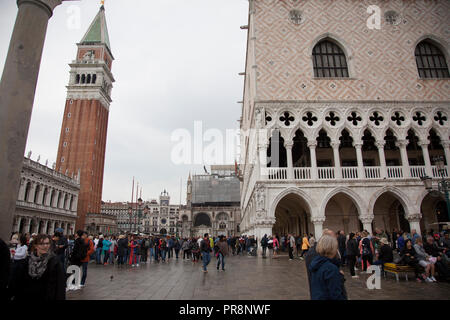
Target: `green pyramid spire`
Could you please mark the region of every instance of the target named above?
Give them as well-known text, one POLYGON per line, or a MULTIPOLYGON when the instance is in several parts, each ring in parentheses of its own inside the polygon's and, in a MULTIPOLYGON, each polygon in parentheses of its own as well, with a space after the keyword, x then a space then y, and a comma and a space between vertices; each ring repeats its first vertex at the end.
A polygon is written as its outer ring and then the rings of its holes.
POLYGON ((82 39, 80 44, 86 44, 99 43, 105 44, 111 52, 111 49, 108 32, 106 21, 105 12, 104 6, 102 5, 98 13, 91 24, 88 30, 82 39))

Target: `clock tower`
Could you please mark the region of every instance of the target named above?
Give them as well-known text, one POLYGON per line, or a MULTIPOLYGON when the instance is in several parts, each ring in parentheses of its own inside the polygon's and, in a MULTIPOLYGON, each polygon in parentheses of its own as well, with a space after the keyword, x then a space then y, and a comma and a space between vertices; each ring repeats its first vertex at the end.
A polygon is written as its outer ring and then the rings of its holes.
POLYGON ((79 176, 81 185, 78 204, 76 230, 85 228, 85 218, 87 213, 100 213, 101 209, 102 190, 109 110, 111 98, 112 83, 115 81, 111 71, 113 59, 106 22, 104 5, 100 9, 83 38, 77 45, 78 48, 76 58, 70 65, 70 76, 61 131, 56 164, 56 169, 62 173, 79 176))

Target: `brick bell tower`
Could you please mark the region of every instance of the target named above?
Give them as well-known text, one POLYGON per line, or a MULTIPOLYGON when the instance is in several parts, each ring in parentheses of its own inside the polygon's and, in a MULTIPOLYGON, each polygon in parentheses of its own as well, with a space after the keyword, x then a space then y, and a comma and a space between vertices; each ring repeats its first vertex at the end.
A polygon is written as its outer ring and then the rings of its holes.
POLYGON ((101 207, 102 191, 109 109, 111 98, 112 83, 115 81, 111 72, 112 61, 114 60, 111 50, 105 16, 105 10, 103 4, 78 46, 76 59, 69 64, 71 68, 63 121, 60 136, 56 166, 57 170, 68 175, 79 176, 81 187, 78 200, 76 229, 86 229, 85 220, 87 213, 100 213, 101 207))

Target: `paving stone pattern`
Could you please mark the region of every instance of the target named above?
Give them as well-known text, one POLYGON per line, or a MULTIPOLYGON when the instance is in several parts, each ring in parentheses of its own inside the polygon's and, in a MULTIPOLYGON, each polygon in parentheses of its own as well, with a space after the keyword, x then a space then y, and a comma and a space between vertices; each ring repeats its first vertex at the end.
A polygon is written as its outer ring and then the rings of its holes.
MULTIPOLYGON (((310 298, 304 261, 297 259, 290 261, 287 256, 282 256, 278 259, 242 256, 228 256, 226 260, 225 272, 216 270, 216 258, 213 257, 206 273, 201 272, 201 263, 172 259, 165 263, 152 263, 142 264, 138 267, 118 269, 117 266, 89 264, 88 275, 85 288, 67 293, 67 300, 212 300, 309 300, 310 298)), ((401 299, 440 300, 450 300, 450 283, 417 283, 412 273, 407 282, 402 276, 400 282, 396 282, 395 277, 388 274, 386 279, 382 277, 381 290, 369 290, 366 286, 366 280, 369 275, 358 272, 360 279, 352 279, 347 269, 343 268, 346 275, 346 288, 350 300, 397 300, 401 299)))

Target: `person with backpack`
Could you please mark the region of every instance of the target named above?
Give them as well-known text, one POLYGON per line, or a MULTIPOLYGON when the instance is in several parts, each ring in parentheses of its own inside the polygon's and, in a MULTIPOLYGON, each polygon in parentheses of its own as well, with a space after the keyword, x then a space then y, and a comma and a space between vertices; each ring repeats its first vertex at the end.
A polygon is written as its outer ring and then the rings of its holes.
POLYGON ((374 249, 372 243, 372 242, 368 237, 368 233, 367 231, 363 231, 362 235, 363 237, 359 245, 360 252, 362 259, 363 268, 363 272, 367 272, 367 268, 371 265, 373 264, 374 249))
POLYGON ((263 251, 262 254, 263 258, 266 258, 266 253, 268 245, 268 241, 267 234, 265 234, 261 240, 261 246, 263 251))
POLYGON ((82 230, 78 230, 76 234, 76 238, 74 241, 72 252, 70 256, 69 261, 71 265, 75 265, 81 267, 83 263, 82 264, 82 260, 86 257, 88 251, 88 247, 85 243, 86 236, 87 237, 82 230))
POLYGON ((191 243, 191 248, 192 256, 193 260, 192 260, 194 263, 199 261, 200 259, 200 247, 196 238, 194 238, 191 243))
POLYGON ((168 249, 168 245, 166 241, 166 239, 162 238, 160 240, 159 247, 158 249, 161 255, 161 258, 163 263, 165 262, 168 249))
POLYGON ((229 251, 228 250, 228 245, 225 236, 223 236, 223 235, 219 237, 219 241, 217 243, 217 247, 218 247, 216 255, 217 259, 217 268, 218 272, 219 270, 220 263, 222 266, 222 271, 225 271, 225 267, 224 269, 225 263, 225 256, 227 256, 229 251))
POLYGON ((189 260, 190 254, 190 250, 191 240, 185 239, 185 240, 182 245, 183 256, 183 260, 185 260, 186 256, 187 256, 189 260))

